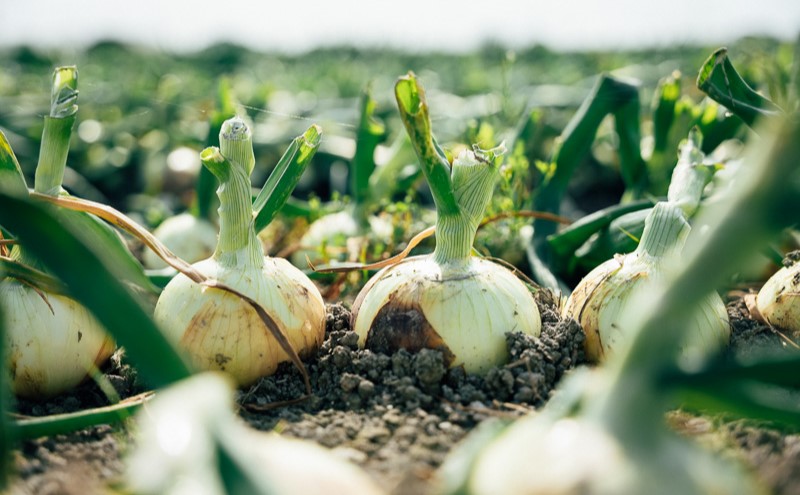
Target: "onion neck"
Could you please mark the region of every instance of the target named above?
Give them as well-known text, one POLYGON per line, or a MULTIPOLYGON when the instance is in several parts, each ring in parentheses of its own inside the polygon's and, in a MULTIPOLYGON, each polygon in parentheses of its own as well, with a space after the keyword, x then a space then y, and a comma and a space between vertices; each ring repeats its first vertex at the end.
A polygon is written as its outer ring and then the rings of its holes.
POLYGON ((684 216, 683 210, 674 204, 666 202, 661 202, 656 204, 646 219, 643 233, 636 251, 637 254, 644 254, 656 259, 665 259, 679 252, 685 243, 690 227, 684 216))
POLYGON ((690 132, 688 138, 681 144, 678 162, 673 170, 667 197, 669 202, 681 207, 687 217, 691 217, 699 208, 704 189, 711 179, 713 174, 713 169, 704 165, 703 161, 705 157, 701 150, 702 137, 697 129, 693 128, 690 132))
POLYGON ((38 163, 35 173, 34 190, 39 193, 54 196, 60 194, 70 143, 71 132, 75 119, 75 115, 63 118, 45 117, 44 127, 38 163))
MULTIPOLYGON (((658 367, 653 366, 652 353, 632 348, 642 344, 669 355, 672 349, 676 349, 680 332, 667 328, 661 331, 646 328, 639 331, 648 333, 649 337, 645 342, 637 335, 623 358, 615 362, 615 366, 610 369, 613 383, 604 398, 599 400, 597 411, 606 426, 630 446, 642 449, 643 454, 662 438, 663 428, 660 414, 668 407, 669 399, 660 392, 658 367)), ((676 266, 674 262, 685 244, 690 227, 680 206, 671 202, 658 202, 645 220, 645 227, 638 247, 635 252, 643 261, 666 275, 676 266)), ((631 320, 627 324, 635 327, 639 319, 653 318, 642 313, 650 311, 664 313, 663 301, 650 310, 642 308, 637 313, 631 313, 631 320)), ((679 318, 687 325, 688 315, 665 313, 654 321, 669 321, 672 326, 679 318)), ((658 301, 663 295, 655 293, 651 296, 658 301)))
POLYGON ((456 215, 443 215, 437 217, 436 226, 436 244, 433 256, 435 261, 440 264, 449 263, 457 261, 465 261, 469 259, 477 229, 477 224, 464 215, 458 214, 456 215))
POLYGON ((249 177, 238 166, 231 166, 226 177, 220 179, 220 186, 217 191, 220 200, 219 215, 220 231, 217 246, 213 257, 223 266, 231 268, 236 267, 263 267, 263 253, 254 228, 254 219, 251 200, 251 187, 249 177))
POLYGON ((246 123, 238 116, 224 121, 220 134, 220 148, 207 148, 201 154, 201 161, 218 180, 220 185, 216 192, 220 200, 219 215, 220 232, 218 242, 213 257, 223 268, 258 268, 263 266, 263 252, 255 231, 255 218, 252 204, 250 175, 255 163, 251 132, 246 123))
POLYGON ((477 230, 491 197, 497 175, 493 164, 478 157, 472 152, 463 152, 453 163, 451 176, 453 191, 458 207, 458 212, 449 214, 439 211, 436 226, 436 245, 433 255, 436 262, 441 264, 457 261, 465 261, 469 259, 477 230))
POLYGON ((53 76, 50 114, 44 118, 44 127, 41 141, 39 159, 35 173, 34 190, 39 193, 54 196, 60 194, 69 149, 72 131, 78 108, 76 104, 78 93, 77 87, 78 77, 77 69, 73 66, 64 66, 55 69, 53 76))

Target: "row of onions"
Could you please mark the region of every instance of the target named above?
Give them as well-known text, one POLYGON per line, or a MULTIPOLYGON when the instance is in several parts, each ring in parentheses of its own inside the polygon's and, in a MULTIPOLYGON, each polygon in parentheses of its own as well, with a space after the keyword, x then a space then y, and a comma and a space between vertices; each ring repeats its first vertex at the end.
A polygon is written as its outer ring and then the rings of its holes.
MULTIPOLYGON (((433 137, 425 92, 412 73, 398 81, 395 90, 400 114, 436 205, 436 246, 432 254, 409 258, 382 269, 366 284, 354 303, 352 324, 361 345, 377 350, 440 348, 450 366, 463 366, 469 373, 482 373, 506 360, 504 335, 511 330, 537 336, 542 326, 531 288, 506 269, 474 254, 472 243, 497 179, 503 148, 463 150, 454 158, 447 158, 433 137)), ((258 236, 284 203, 319 143, 319 130, 313 127, 301 139, 306 147, 302 164, 289 172, 284 159, 258 197, 252 201, 250 178, 255 162, 250 125, 238 116, 220 124, 219 148, 207 148, 200 157, 204 166, 219 181, 219 234, 213 256, 194 265, 194 269, 241 294, 205 286, 190 275, 177 274, 162 291, 154 316, 174 344, 183 348, 195 368, 225 370, 243 387, 275 371, 279 363, 293 358, 287 344, 298 356, 309 356, 322 341, 326 309, 320 292, 304 273, 282 258, 264 257, 258 236), (269 331, 261 331, 263 316, 255 307, 262 306, 272 324, 269 331)), ((650 210, 636 251, 603 262, 578 284, 564 306, 564 315, 576 319, 585 331, 587 358, 596 362, 614 353, 626 342, 624 316, 635 295, 662 279, 664 267, 680 252, 715 167, 704 163, 701 134, 695 128, 682 145, 666 200, 650 210)), ((113 352, 114 346, 86 311, 59 294, 48 297, 27 283, 8 277, 3 284, 9 325, 20 336, 10 336, 12 383, 16 394, 28 397, 47 397, 66 391, 84 379, 113 352), (76 348, 71 372, 47 369, 56 361, 47 358, 46 345, 30 345, 53 340, 33 335, 57 324, 65 326, 58 334, 76 348)), ((55 72, 51 115, 47 117, 34 191, 50 196, 64 194, 61 184, 72 125, 77 109, 77 70, 62 67, 55 72)), ((730 330, 723 302, 717 293, 707 294, 685 343, 685 359, 702 359, 727 342, 730 330)), ((757 299, 763 319, 788 330, 797 325, 797 310, 779 303, 796 301, 798 278, 796 265, 780 271, 757 299)), ((374 169, 372 155, 385 130, 371 118, 375 103, 366 92, 362 100, 362 157, 356 161, 369 169, 368 178, 374 169)), ((360 230, 366 223, 365 208, 357 201, 351 210, 320 221, 350 230, 340 215, 357 216, 360 230)), ((16 246, 8 259, 38 269, 36 259, 26 256, 24 246, 16 246)), ((77 212, 74 216, 101 228, 104 224, 91 215, 77 212)), ((368 197, 369 185, 354 184, 358 197, 368 197)), ((146 286, 135 267, 128 267, 137 284, 146 286)), ((229 110, 237 108, 227 93, 221 105, 229 110)))
MULTIPOLYGON (((641 493, 653 480, 686 493, 722 492, 751 493, 752 485, 736 474, 719 482, 687 469, 694 463, 720 472, 727 468, 671 437, 656 418, 670 403, 655 392, 663 367, 697 368, 729 341, 730 329, 724 303, 716 291, 723 269, 705 283, 689 271, 724 247, 735 220, 730 212, 758 195, 745 181, 778 188, 775 178, 763 172, 742 172, 695 220, 716 167, 705 162, 700 131, 693 130, 682 144, 666 198, 648 211, 636 251, 612 258, 588 273, 565 302, 563 315, 579 321, 586 335, 586 353, 589 360, 611 362, 593 373, 576 373, 542 415, 516 423, 469 463, 471 472, 452 492, 493 493, 498 472, 508 485, 504 493, 576 493, 589 487, 591 493, 641 493), (535 469, 519 465, 521 448, 526 448, 535 469), (641 419, 634 417, 634 400, 646 400, 641 419), (565 455, 579 452, 578 468, 565 455), (657 455, 645 455, 652 446, 657 455)), ((160 330, 193 370, 223 371, 235 387, 246 387, 275 372, 280 363, 312 356, 324 338, 326 311, 322 294, 305 273, 283 258, 265 256, 259 235, 282 208, 320 143, 321 131, 316 125, 294 141, 254 200, 250 178, 256 164, 251 125, 239 116, 220 123, 219 146, 206 148, 200 155, 203 166, 218 180, 218 232, 213 255, 190 266, 148 235, 145 243, 178 272, 162 290, 151 313, 160 330)), ((538 337, 542 323, 532 288, 504 267, 474 253, 475 235, 493 193, 505 148, 466 149, 449 159, 434 137, 425 91, 413 72, 397 80, 394 90, 401 118, 436 207, 435 248, 430 254, 405 258, 380 270, 364 285, 352 308, 352 325, 360 346, 383 352, 429 348, 441 350, 448 365, 479 375, 507 361, 506 334, 514 331, 538 337)), ((16 244, 8 255, 3 243, 0 303, 12 389, 20 397, 47 398, 67 391, 97 371, 115 350, 114 341, 87 309, 69 296, 70 292, 24 244, 16 244)), ((243 465, 252 480, 262 478, 251 461, 270 451, 247 441, 236 447, 231 439, 248 437, 233 420, 225 381, 206 377, 165 394, 150 434, 161 451, 133 457, 133 471, 153 468, 152 459, 169 454, 158 442, 159 428, 184 428, 170 419, 170 404, 208 395, 193 406, 203 411, 190 426, 184 451, 200 457, 199 466, 215 461, 212 446, 243 465)), ((70 199, 61 186, 72 127, 77 110, 77 70, 69 66, 55 71, 51 113, 47 118, 32 197, 63 205, 70 199)), ((116 233, 95 215, 100 208, 65 212, 61 218, 85 243, 112 246, 115 253, 128 253, 113 274, 139 292, 142 308, 158 293, 116 233)), ((797 332, 800 319, 800 262, 780 270, 763 288, 755 304, 761 316, 772 325, 797 332)), ((347 237, 376 230, 371 211, 357 201, 352 208, 322 222, 334 223, 347 237)), ((195 485, 175 485, 185 467, 163 462, 163 478, 141 475, 155 484, 136 488, 143 493, 178 493, 195 485)), ((24 196, 28 191, 17 164, 6 158, 0 173, 3 191, 24 196)), ((371 155, 384 130, 369 119, 373 103, 367 94, 362 101, 366 144, 361 147, 371 155)), ((366 201, 370 184, 353 184, 359 201, 366 201)), ((119 213, 109 215, 133 233, 141 232, 119 213)), ((226 480, 209 475, 209 483, 224 493, 226 480)), ((358 493, 379 493, 368 481, 362 481, 358 493)), ((797 131, 792 121, 776 133, 781 136, 797 131)), ((317 455, 298 447, 298 458, 317 455)), ((358 163, 372 163, 372 156, 359 158, 358 163)), ((738 251, 724 259, 741 260, 738 251)), ((307 245, 327 241, 305 238, 307 245)), ((792 146, 780 140, 775 148, 792 146)))

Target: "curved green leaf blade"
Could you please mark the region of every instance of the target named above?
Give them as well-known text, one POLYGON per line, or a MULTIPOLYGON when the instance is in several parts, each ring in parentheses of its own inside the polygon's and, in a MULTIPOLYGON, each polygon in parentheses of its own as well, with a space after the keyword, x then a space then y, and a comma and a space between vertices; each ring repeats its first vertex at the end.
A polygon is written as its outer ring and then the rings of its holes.
MULTIPOLYGON (((591 92, 583 102, 558 139, 551 161, 555 172, 544 180, 534 199, 534 210, 555 213, 559 213, 562 198, 575 171, 589 153, 598 128, 605 117, 610 114, 623 121, 617 124, 617 130, 627 143, 621 149, 620 159, 627 162, 625 175, 629 190, 639 190, 639 181, 643 175, 644 165, 638 152, 638 144, 632 143, 638 132, 638 118, 634 119, 631 113, 638 105, 638 86, 629 83, 605 74, 598 78, 591 92)), ((544 286, 569 292, 557 278, 550 267, 553 257, 546 239, 557 231, 554 223, 534 220, 534 234, 526 250, 534 278, 544 286)))
POLYGON ((443 215, 460 213, 459 207, 453 189, 450 176, 450 165, 443 151, 434 138, 432 133, 429 109, 424 89, 413 72, 399 78, 395 84, 395 96, 401 118, 419 160, 421 167, 429 185, 438 212, 443 215))
POLYGON ((189 369, 130 291, 120 282, 114 271, 108 268, 108 259, 95 251, 103 246, 90 245, 82 233, 66 222, 63 212, 25 197, 16 197, 0 191, 0 222, 9 227, 28 251, 42 262, 50 272, 63 281, 69 288, 70 295, 87 307, 121 345, 125 346, 128 354, 151 386, 160 387, 190 376, 189 369))
POLYGON ((759 117, 771 118, 781 115, 784 111, 770 100, 757 92, 747 84, 731 63, 728 57, 726 48, 720 48, 710 55, 700 70, 697 80, 697 87, 714 100, 725 106, 733 113, 740 117, 751 128, 759 117))
POLYGON ((278 163, 254 201, 253 206, 255 214, 255 228, 257 232, 265 228, 285 204, 320 145, 321 141, 322 129, 316 125, 312 125, 304 134, 295 138, 278 163))
POLYGON ((635 202, 613 205, 590 214, 574 222, 557 234, 549 236, 547 240, 554 253, 561 257, 569 256, 589 239, 595 233, 610 225, 612 221, 626 214, 651 207, 655 204, 655 200, 640 200, 635 202))
POLYGON ((350 188, 354 203, 358 204, 370 197, 370 178, 376 166, 374 156, 376 148, 386 138, 386 129, 384 125, 376 120, 374 115, 376 106, 376 102, 371 96, 369 89, 363 92, 361 99, 361 109, 359 126, 356 137, 356 148, 352 163, 350 174, 350 188))
POLYGON ((25 178, 17 159, 4 133, 0 129, 0 185, 10 190, 18 192, 23 192, 28 190, 25 178))
POLYGON ((58 414, 19 420, 13 423, 14 433, 18 439, 29 439, 64 434, 92 426, 103 424, 111 424, 121 422, 128 418, 148 400, 154 396, 149 391, 146 395, 134 400, 129 400, 113 405, 79 411, 71 413, 58 414))

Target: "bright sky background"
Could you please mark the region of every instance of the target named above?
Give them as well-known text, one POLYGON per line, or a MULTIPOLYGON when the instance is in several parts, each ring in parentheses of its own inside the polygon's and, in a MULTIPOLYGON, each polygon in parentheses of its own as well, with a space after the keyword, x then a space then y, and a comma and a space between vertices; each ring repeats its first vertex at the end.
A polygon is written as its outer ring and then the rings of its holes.
POLYGON ((493 0, 481 3, 455 0, 402 0, 393 2, 378 0, 308 0, 271 2, 267 0, 187 0, 0 0, 0 47, 28 43, 52 47, 79 47, 100 39, 128 41, 169 51, 191 51, 221 40, 235 41, 255 48, 297 51, 337 43, 402 46, 412 50, 470 50, 491 38, 513 47, 541 43, 557 49, 611 48, 693 42, 724 44, 746 34, 768 34, 791 40, 800 34, 800 0, 551 0, 547 1, 493 0))

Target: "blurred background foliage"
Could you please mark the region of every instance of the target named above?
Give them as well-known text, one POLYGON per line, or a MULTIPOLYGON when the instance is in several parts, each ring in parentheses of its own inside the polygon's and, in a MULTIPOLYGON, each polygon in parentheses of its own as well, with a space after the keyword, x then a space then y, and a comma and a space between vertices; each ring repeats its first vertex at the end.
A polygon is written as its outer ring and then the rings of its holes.
MULTIPOLYGON (((49 106, 49 74, 56 65, 76 64, 81 74, 80 108, 63 185, 74 194, 113 205, 153 227, 165 218, 190 206, 200 165, 198 153, 205 145, 220 78, 228 77, 235 95, 255 125, 254 140, 258 162, 253 177, 254 187, 261 185, 291 139, 315 122, 324 128, 323 144, 296 190, 295 197, 328 200, 347 194, 347 169, 355 148, 360 94, 368 84, 377 103, 375 117, 387 125, 387 139, 376 155, 403 136, 391 90, 396 75, 412 70, 426 83, 438 139, 445 147, 482 139, 511 141, 527 121, 536 118, 536 139, 527 150, 511 150, 501 189, 505 190, 489 213, 522 208, 537 181, 536 160, 546 161, 558 136, 590 90, 598 73, 639 80, 643 135, 652 134, 649 103, 660 79, 678 70, 683 75, 682 92, 697 102, 703 98, 693 82, 697 69, 715 46, 676 46, 636 51, 562 53, 539 46, 513 51, 492 43, 470 54, 422 53, 343 47, 317 49, 298 56, 258 52, 231 44, 219 44, 191 54, 171 54, 103 41, 79 52, 46 51, 21 46, 0 51, 0 124, 17 155, 26 175, 33 176, 44 114, 49 106)), ((625 186, 615 168, 613 125, 601 126, 586 165, 573 177, 565 201, 574 205, 562 211, 573 218, 618 202, 625 186)), ((779 102, 785 100, 794 54, 794 45, 766 38, 745 38, 729 46, 742 76, 779 102)), ((429 198, 420 184, 418 201, 429 204, 429 198)))

